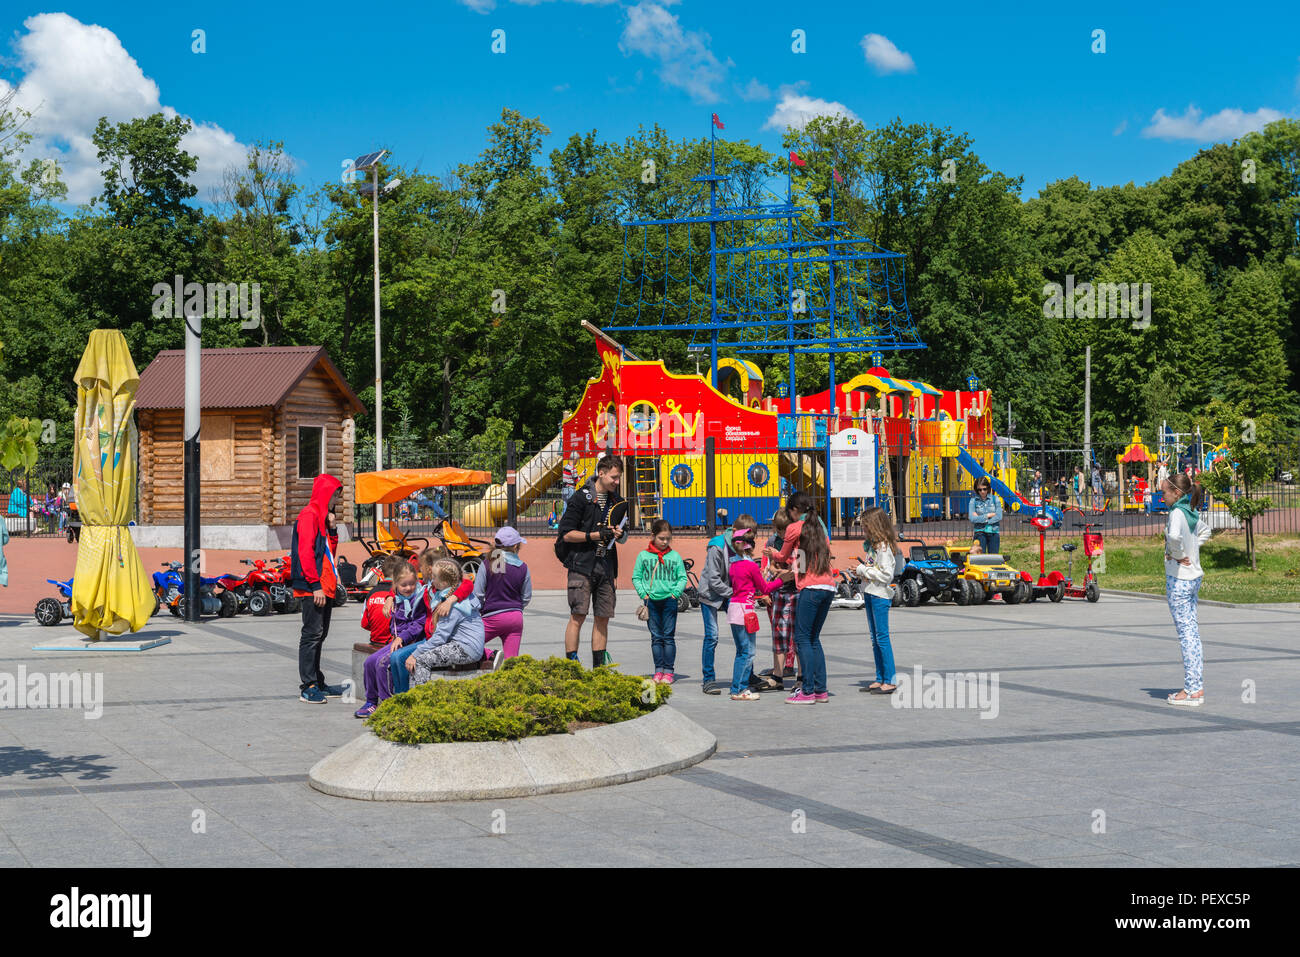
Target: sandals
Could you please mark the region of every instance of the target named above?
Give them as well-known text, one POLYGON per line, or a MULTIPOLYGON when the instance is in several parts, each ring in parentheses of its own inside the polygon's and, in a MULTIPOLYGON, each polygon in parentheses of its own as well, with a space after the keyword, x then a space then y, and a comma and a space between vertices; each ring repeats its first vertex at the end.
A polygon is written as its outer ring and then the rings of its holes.
POLYGON ((734 694, 730 695, 731 700, 736 701, 755 701, 760 700, 760 696, 753 691, 745 690, 738 694, 734 694))
POLYGON ((1173 705, 1196 707, 1202 705, 1205 699, 1204 695, 1204 691, 1199 692, 1195 697, 1187 695, 1185 691, 1180 691, 1167 697, 1167 702, 1173 705), (1184 696, 1180 698, 1176 696, 1180 694, 1184 696))
POLYGON ((861 686, 858 690, 862 693, 877 693, 882 683, 880 682, 874 682, 866 686, 861 686))
POLYGON ((882 684, 874 689, 870 689, 869 693, 879 695, 889 695, 893 693, 897 690, 897 686, 887 688, 882 684))

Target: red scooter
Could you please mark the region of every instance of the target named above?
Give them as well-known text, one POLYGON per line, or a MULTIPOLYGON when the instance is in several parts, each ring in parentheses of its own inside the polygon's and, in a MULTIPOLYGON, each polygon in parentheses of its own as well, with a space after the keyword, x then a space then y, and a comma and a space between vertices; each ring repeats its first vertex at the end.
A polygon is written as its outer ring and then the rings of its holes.
POLYGON ((1101 533, 1090 533, 1088 529, 1100 527, 1100 523, 1075 523, 1075 527, 1084 527, 1084 550, 1089 562, 1083 585, 1074 585, 1072 571, 1073 552, 1079 547, 1073 542, 1063 543, 1062 550, 1066 553, 1068 561, 1068 571, 1064 574, 1056 570, 1048 573, 1045 568, 1045 531, 1053 524, 1049 517, 1040 515, 1023 521, 1038 528, 1040 535, 1040 574, 1032 586, 1030 602, 1044 596, 1054 603, 1062 601, 1066 597, 1096 602, 1100 596, 1100 587, 1092 567, 1094 559, 1104 554, 1103 539, 1101 533))

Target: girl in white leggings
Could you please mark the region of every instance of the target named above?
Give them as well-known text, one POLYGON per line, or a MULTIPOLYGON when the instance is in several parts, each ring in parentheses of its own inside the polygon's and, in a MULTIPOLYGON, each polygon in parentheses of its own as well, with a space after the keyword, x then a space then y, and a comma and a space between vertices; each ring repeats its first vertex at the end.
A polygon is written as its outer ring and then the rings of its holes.
POLYGON ((1180 641, 1184 670, 1183 690, 1169 696, 1168 703, 1181 706, 1200 706, 1204 701, 1203 678, 1203 657, 1197 615, 1197 598, 1203 575, 1199 559, 1199 546, 1210 537, 1210 526, 1200 515, 1199 510, 1204 494, 1201 486, 1179 471, 1167 479, 1159 486, 1169 507, 1169 517, 1165 535, 1165 567, 1168 603, 1180 641))

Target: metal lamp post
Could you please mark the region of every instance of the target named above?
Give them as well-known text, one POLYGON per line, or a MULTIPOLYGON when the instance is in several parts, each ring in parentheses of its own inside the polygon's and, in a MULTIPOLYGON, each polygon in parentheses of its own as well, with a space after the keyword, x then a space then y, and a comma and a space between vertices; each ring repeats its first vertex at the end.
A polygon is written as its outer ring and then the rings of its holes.
POLYGON ((361 191, 372 193, 373 205, 373 257, 374 263, 373 284, 375 336, 375 470, 383 470, 382 442, 382 375, 379 253, 379 227, 378 204, 380 196, 388 192, 400 184, 400 180, 394 179, 381 190, 379 186, 379 163, 386 154, 383 149, 358 157, 353 164, 353 169, 372 172, 373 184, 364 184, 361 191))

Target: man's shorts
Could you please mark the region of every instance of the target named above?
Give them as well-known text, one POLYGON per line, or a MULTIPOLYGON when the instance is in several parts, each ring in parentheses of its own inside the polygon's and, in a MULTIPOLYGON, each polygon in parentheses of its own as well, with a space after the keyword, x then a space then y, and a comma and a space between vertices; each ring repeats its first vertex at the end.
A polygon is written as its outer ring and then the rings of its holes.
POLYGON ((592 579, 571 570, 568 573, 567 586, 568 598, 571 614, 585 616, 590 610, 598 618, 613 618, 615 610, 615 590, 613 581, 606 577, 599 578, 594 585, 592 579))

